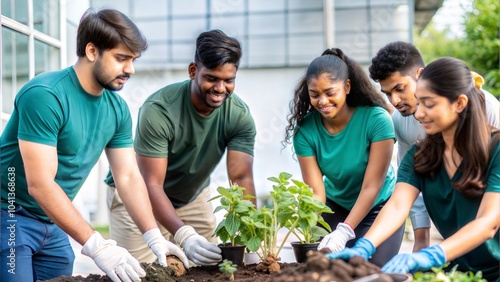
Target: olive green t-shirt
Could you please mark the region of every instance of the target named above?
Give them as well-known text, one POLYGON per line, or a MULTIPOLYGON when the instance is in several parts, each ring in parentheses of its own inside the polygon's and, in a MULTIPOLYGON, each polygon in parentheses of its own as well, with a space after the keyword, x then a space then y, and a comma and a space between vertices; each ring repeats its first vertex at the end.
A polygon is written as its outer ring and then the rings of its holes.
MULTIPOLYGON (((428 212, 437 229, 445 239, 451 236, 464 226, 475 219, 481 202, 481 198, 472 199, 468 198, 452 187, 452 183, 463 177, 459 167, 454 176, 450 179, 444 166, 439 169, 433 179, 417 174, 414 170, 414 155, 418 150, 417 146, 413 146, 404 157, 399 168, 397 182, 402 182, 407 183, 415 187, 421 191, 428 212)), ((499 231, 498 230, 494 237, 479 246, 475 249, 451 262, 453 265, 458 264, 458 269, 462 271, 466 271, 470 270, 474 272, 482 271, 485 278, 489 281, 493 281, 499 277, 500 243, 499 231)), ((500 193, 500 141, 496 145, 490 157, 486 172, 487 176, 487 185, 486 192, 500 193)))
POLYGON ((2 209, 11 209, 15 206, 21 206, 34 215, 46 221, 51 221, 33 198, 29 195, 23 163, 19 148, 18 139, 56 147, 58 164, 55 181, 64 191, 70 200, 74 198, 101 155, 105 147, 114 148, 131 147, 133 143, 132 138, 132 123, 129 110, 125 102, 117 93, 105 89, 101 96, 95 96, 86 92, 80 83, 72 66, 63 70, 40 74, 27 83, 16 96, 12 114, 0 138, 1 142, 0 153, 2 178, 1 201, 2 209))
MULTIPOLYGON (((169 85, 152 94, 140 108, 134 144, 135 150, 138 155, 156 158, 168 158, 168 165, 163 189, 175 208, 181 207, 192 201, 203 189, 209 185, 210 176, 224 154, 226 149, 239 151, 253 155, 256 131, 254 121, 246 104, 234 93, 223 103, 221 107, 217 108, 208 116, 200 116, 191 102, 190 94, 191 80, 169 85)), ((109 174, 106 183, 111 186, 115 186, 109 174)))
MULTIPOLYGON (((371 143, 389 139, 395 140, 395 134, 391 118, 388 112, 380 107, 357 107, 348 124, 342 131, 336 134, 331 134, 327 132, 323 125, 320 112, 314 111, 309 113, 293 138, 294 150, 298 156, 315 156, 319 167, 324 177, 324 183, 326 191, 326 197, 348 210, 352 209, 360 193, 369 159, 371 143)), ((390 166, 385 177, 384 183, 374 204, 377 205, 385 201, 391 196, 395 183, 395 174, 392 166, 390 166)))

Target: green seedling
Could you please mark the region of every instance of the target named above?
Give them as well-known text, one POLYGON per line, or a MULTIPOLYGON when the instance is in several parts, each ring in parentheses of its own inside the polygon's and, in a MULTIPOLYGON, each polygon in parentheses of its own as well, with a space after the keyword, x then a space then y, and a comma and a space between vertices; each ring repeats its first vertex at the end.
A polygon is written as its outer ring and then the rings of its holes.
POLYGON ((234 280, 234 273, 237 269, 237 265, 233 264, 232 261, 225 259, 217 266, 219 266, 219 270, 223 273, 232 281, 234 280))

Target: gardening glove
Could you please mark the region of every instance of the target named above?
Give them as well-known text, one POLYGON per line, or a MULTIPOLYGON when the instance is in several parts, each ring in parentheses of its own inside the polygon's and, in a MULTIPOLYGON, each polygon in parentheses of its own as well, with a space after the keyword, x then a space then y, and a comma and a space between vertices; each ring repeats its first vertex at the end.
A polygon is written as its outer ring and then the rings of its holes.
POLYGON ((432 268, 433 267, 440 267, 446 263, 446 256, 443 250, 438 244, 425 248, 424 248, 417 252, 409 254, 399 254, 394 257, 382 267, 381 271, 388 273, 414 273, 418 271, 424 271, 432 268))
POLYGON ((367 260, 374 254, 376 249, 371 241, 365 238, 361 238, 356 241, 355 245, 351 248, 347 248, 337 253, 331 253, 326 255, 327 258, 332 259, 342 259, 346 261, 355 256, 359 256, 367 260))
POLYGON ((159 264, 166 267, 167 265, 167 261, 166 257, 169 255, 173 255, 180 259, 183 263, 186 268, 189 268, 189 261, 184 253, 179 247, 172 243, 166 240, 162 235, 159 228, 154 228, 143 234, 143 237, 149 247, 153 252, 157 256, 159 264))
POLYGON ((324 237, 318 246, 318 250, 325 248, 329 248, 332 253, 337 253, 344 249, 347 241, 351 240, 355 238, 355 234, 353 229, 347 224, 343 223, 338 223, 336 230, 332 232, 328 235, 324 237))
POLYGON ((100 233, 94 231, 94 234, 87 240, 83 246, 81 253, 93 259, 97 266, 114 282, 127 281, 141 281, 141 277, 146 277, 146 272, 141 267, 138 261, 124 248, 117 246, 115 240, 107 240, 102 237, 100 233))
POLYGON ((214 244, 209 242, 202 236, 197 233, 194 228, 188 225, 184 225, 176 232, 174 236, 174 240, 183 248, 188 258, 196 264, 201 265, 215 265, 222 260, 221 252, 220 248, 214 244))

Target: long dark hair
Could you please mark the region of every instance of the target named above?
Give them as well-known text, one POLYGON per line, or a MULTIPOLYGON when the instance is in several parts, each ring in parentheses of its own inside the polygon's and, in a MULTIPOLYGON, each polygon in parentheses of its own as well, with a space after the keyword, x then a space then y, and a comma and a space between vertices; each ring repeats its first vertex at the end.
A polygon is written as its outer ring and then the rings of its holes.
POLYGON ((366 73, 356 62, 343 53, 341 49, 335 48, 324 50, 321 56, 313 60, 308 67, 305 75, 300 81, 295 90, 294 97, 290 104, 290 113, 288 117, 289 124, 286 128, 285 140, 282 142, 284 146, 290 142, 296 128, 300 127, 306 114, 314 110, 313 106, 311 105, 307 85, 310 80, 318 77, 325 73, 329 74, 331 81, 334 82, 343 81, 345 84, 349 78, 351 85, 350 94, 346 96, 346 104, 351 107, 362 106, 379 106, 390 112, 390 108, 382 95, 377 90, 371 82, 366 73))
MULTIPOLYGON (((484 93, 475 86, 470 70, 464 62, 454 58, 441 58, 428 65, 422 72, 419 80, 425 80, 429 90, 438 95, 447 98, 451 103, 456 101, 462 93, 468 97, 468 103, 464 110, 460 113, 454 138, 454 147, 462 159, 462 177, 451 185, 466 196, 472 198, 482 196, 486 187, 486 171, 492 146, 491 137, 492 131, 487 121, 484 103, 484 93)), ((433 178, 442 165, 444 157, 445 145, 441 132, 431 135, 427 135, 415 156, 415 171, 420 174, 429 176, 433 178)))
POLYGON ((89 8, 84 14, 81 19, 78 27, 77 38, 77 57, 85 57, 85 48, 88 43, 93 43, 98 49, 101 55, 103 51, 112 49, 123 43, 134 53, 140 54, 148 48, 147 40, 136 25, 124 14, 114 9, 104 9, 96 12, 93 8, 89 8))

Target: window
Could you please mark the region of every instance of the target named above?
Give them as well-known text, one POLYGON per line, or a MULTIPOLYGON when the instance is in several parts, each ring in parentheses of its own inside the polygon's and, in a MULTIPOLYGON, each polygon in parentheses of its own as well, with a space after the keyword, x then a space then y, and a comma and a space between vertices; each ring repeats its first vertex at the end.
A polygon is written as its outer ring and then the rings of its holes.
POLYGON ((1 0, 2 24, 1 35, 2 49, 1 89, 2 93, 2 129, 12 113, 15 96, 21 87, 34 76, 42 72, 60 69, 64 61, 63 57, 61 32, 61 28, 64 23, 61 19, 61 0, 1 0))

